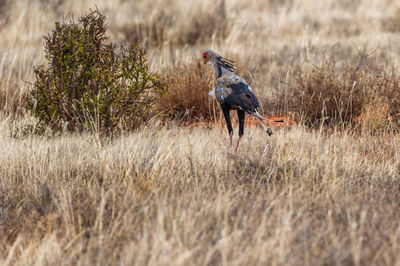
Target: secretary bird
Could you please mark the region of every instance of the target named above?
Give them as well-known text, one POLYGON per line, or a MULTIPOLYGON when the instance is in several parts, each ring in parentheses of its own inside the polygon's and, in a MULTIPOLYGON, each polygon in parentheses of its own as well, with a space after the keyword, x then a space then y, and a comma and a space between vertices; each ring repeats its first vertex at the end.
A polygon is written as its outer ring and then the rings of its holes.
POLYGON ((259 120, 269 136, 273 135, 271 129, 266 127, 262 120, 267 120, 275 122, 283 122, 283 120, 270 120, 263 117, 258 113, 257 108, 260 107, 259 101, 244 79, 234 73, 234 62, 222 57, 212 50, 208 50, 203 53, 204 64, 210 63, 214 66, 217 77, 217 86, 209 92, 210 95, 215 97, 220 104, 222 110, 225 118, 230 138, 231 147, 233 150, 233 130, 230 117, 230 110, 233 109, 237 110, 239 121, 239 136, 235 151, 238 151, 239 144, 244 132, 244 126, 245 114, 246 112, 259 120))

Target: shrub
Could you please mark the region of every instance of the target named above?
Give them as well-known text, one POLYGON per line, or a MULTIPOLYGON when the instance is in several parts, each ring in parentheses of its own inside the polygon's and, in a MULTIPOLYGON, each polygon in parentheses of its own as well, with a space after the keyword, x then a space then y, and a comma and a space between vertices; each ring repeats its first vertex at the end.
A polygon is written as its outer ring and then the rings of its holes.
POLYGON ((162 110, 166 116, 170 118, 192 122, 205 120, 209 121, 219 117, 220 109, 215 100, 208 95, 208 92, 213 88, 215 76, 212 69, 205 66, 197 62, 193 61, 187 64, 181 64, 168 71, 164 76, 165 78, 165 82, 169 84, 170 92, 168 95, 163 96, 160 102, 160 110, 162 110))
POLYGON ((117 127, 129 130, 134 128, 147 119, 154 111, 154 104, 159 100, 159 95, 167 92, 166 84, 162 82, 158 74, 150 72, 145 59, 146 51, 136 46, 124 46, 118 47, 112 43, 107 43, 105 18, 99 11, 95 10, 80 18, 78 23, 71 22, 62 24, 56 23, 55 29, 45 38, 45 51, 48 64, 39 66, 34 69, 36 80, 26 99, 28 108, 39 120, 39 124, 43 126, 49 126, 54 132, 64 128, 71 131, 78 131, 95 128, 102 132, 113 132, 117 127))
MULTIPOLYGON (((324 60, 320 67, 314 66, 310 68, 302 66, 291 78, 289 85, 293 94, 289 101, 289 109, 300 114, 306 124, 310 126, 317 126, 321 124, 348 126, 354 126, 357 124, 355 118, 373 108, 380 108, 387 106, 388 110, 388 114, 392 115, 395 121, 400 121, 398 114, 400 110, 399 98, 400 96, 400 88, 399 77, 395 69, 387 70, 375 63, 365 63, 366 56, 362 55, 360 61, 356 64, 347 64, 341 67, 337 67, 334 61, 324 60)), ((380 117, 379 121, 366 124, 386 123, 387 119, 380 117)), ((369 116, 371 119, 375 116, 369 116)))

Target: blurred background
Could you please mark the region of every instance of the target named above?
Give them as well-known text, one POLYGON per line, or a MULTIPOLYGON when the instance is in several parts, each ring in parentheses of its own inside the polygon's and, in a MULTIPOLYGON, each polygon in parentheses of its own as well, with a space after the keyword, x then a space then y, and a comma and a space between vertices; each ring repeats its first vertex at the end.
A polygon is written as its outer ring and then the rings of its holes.
MULTIPOLYGON (((110 41, 125 44, 134 43, 147 49, 147 57, 152 70, 165 74, 176 74, 178 66, 184 66, 179 75, 184 75, 189 68, 187 64, 201 62, 201 52, 207 49, 212 49, 224 56, 237 62, 238 72, 246 78, 261 99, 264 112, 282 112, 282 107, 270 103, 287 94, 290 86, 285 86, 298 71, 308 66, 320 66, 324 58, 335 62, 335 66, 360 61, 360 53, 368 54, 368 61, 383 67, 398 67, 400 51, 400 2, 389 0, 384 1, 378 0, 328 0, 324 1, 310 0, 192 0, 157 0, 145 1, 109 0, 97 1, 59 0, 55 1, 37 0, 16 1, 0 0, 0 106, 5 113, 18 111, 23 104, 23 95, 34 78, 33 66, 44 63, 43 37, 49 34, 56 21, 65 22, 76 20, 81 16, 96 8, 106 16, 109 29, 107 33, 110 41)), ((214 77, 207 78, 206 86, 211 88, 214 77)))

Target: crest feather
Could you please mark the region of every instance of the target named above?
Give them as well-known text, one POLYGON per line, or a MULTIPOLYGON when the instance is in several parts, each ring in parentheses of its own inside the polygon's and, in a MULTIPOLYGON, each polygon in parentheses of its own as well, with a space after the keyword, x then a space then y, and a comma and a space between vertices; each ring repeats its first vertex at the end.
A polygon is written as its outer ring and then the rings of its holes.
POLYGON ((216 62, 221 66, 230 71, 233 72, 235 68, 234 63, 234 61, 230 60, 218 55, 216 58, 216 62))

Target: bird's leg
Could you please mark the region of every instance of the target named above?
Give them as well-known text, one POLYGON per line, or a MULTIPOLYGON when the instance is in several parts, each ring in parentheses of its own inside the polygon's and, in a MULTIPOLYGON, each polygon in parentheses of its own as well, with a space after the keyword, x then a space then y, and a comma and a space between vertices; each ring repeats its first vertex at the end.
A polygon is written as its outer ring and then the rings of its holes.
POLYGON ((238 152, 239 144, 242 137, 244 133, 244 125, 245 115, 245 111, 241 110, 237 110, 238 117, 239 121, 239 136, 237 144, 235 151, 236 152, 238 152))
POLYGON ((230 132, 229 134, 230 136, 230 140, 231 148, 233 151, 233 132, 230 132))
POLYGON ((230 142, 232 150, 233 148, 233 140, 232 142, 233 134, 233 130, 230 117, 230 108, 229 106, 225 104, 221 104, 221 106, 226 122, 228 130, 230 137, 230 142))
POLYGON ((239 136, 236 147, 235 152, 238 152, 239 144, 242 137, 243 136, 239 136))

